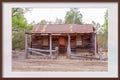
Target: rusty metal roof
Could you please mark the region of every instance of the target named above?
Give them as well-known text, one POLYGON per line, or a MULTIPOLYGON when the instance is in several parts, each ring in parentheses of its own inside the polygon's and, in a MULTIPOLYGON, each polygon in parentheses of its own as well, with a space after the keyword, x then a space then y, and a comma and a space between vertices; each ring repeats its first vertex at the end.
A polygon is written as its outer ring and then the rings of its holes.
POLYGON ((35 25, 32 30, 31 32, 34 33, 94 33, 94 29, 95 30, 93 26, 90 24, 80 24, 82 25, 78 24, 48 24, 46 25, 35 25))

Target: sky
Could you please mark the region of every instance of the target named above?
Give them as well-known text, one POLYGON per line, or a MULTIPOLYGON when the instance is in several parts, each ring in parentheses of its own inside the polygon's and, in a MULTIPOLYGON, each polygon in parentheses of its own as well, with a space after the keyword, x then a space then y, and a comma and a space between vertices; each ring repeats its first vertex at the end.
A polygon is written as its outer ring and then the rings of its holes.
MULTIPOLYGON (((66 12, 70 10, 70 8, 34 8, 29 12, 25 13, 24 15, 27 20, 27 21, 29 24, 34 21, 36 22, 34 23, 37 23, 41 21, 42 20, 50 21, 55 22, 56 18, 64 20, 64 18, 66 14, 66 12)), ((91 22, 94 21, 97 23, 100 23, 102 25, 104 22, 104 16, 107 9, 108 8, 79 8, 80 13, 83 15, 83 19, 82 19, 84 23, 89 24, 93 23, 91 22)))

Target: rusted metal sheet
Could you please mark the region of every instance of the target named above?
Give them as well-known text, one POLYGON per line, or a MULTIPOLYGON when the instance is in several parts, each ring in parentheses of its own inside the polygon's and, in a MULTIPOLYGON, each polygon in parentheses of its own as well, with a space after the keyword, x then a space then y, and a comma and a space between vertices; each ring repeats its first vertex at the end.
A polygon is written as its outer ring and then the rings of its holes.
POLYGON ((32 31, 30 32, 33 33, 35 32, 36 33, 94 33, 94 27, 90 24, 81 24, 83 25, 77 24, 48 24, 46 25, 38 25, 34 26, 32 31))

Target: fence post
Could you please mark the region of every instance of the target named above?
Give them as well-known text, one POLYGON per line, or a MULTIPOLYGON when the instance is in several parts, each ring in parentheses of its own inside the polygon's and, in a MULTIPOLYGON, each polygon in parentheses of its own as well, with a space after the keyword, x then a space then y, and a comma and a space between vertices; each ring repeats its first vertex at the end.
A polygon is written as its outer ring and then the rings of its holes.
POLYGON ((28 34, 25 34, 25 58, 28 58, 28 34))
POLYGON ((95 42, 94 40, 95 44, 95 56, 97 56, 96 47, 96 32, 95 34, 94 38, 95 36, 95 42))
POLYGON ((100 48, 100 54, 99 55, 101 61, 102 59, 102 48, 100 48))
POLYGON ((58 47, 55 47, 56 53, 56 59, 58 56, 58 47))
POLYGON ((50 56, 52 59, 52 35, 50 33, 50 45, 49 43, 50 49, 50 56))
POLYGON ((68 41, 67 52, 67 57, 70 58, 71 56, 71 52, 70 41, 70 34, 68 34, 68 41))

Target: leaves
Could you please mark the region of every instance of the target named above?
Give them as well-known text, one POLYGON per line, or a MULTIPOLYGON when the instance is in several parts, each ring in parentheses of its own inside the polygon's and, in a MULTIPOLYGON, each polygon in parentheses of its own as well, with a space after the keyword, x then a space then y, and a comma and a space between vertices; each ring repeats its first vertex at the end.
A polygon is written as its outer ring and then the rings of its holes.
POLYGON ((81 15, 80 10, 79 12, 77 8, 71 8, 70 11, 67 12, 65 18, 65 24, 73 24, 71 23, 78 24, 82 24, 82 13, 81 15))
POLYGON ((94 23, 96 22, 92 21, 93 26, 95 26, 95 28, 97 32, 97 33, 98 47, 101 48, 101 47, 105 49, 109 48, 108 47, 108 9, 105 13, 104 18, 104 23, 105 24, 101 25, 98 23, 94 23))
POLYGON ((19 28, 26 28, 27 26, 27 22, 25 18, 23 17, 25 16, 18 15, 17 16, 13 16, 12 19, 12 27, 19 28))
POLYGON ((41 20, 40 24, 44 24, 43 25, 47 24, 47 21, 43 20, 41 20))
POLYGON ((60 19, 56 18, 55 24, 62 24, 65 23, 61 20, 63 19, 60 19))
POLYGON ((105 30, 105 33, 108 33, 108 10, 107 10, 104 16, 104 18, 105 20, 103 25, 105 30))
POLYGON ((24 42, 25 38, 25 34, 26 30, 27 32, 31 30, 33 25, 32 24, 28 24, 23 14, 29 10, 25 8, 12 8, 12 49, 19 48, 24 49, 25 41, 24 42))

